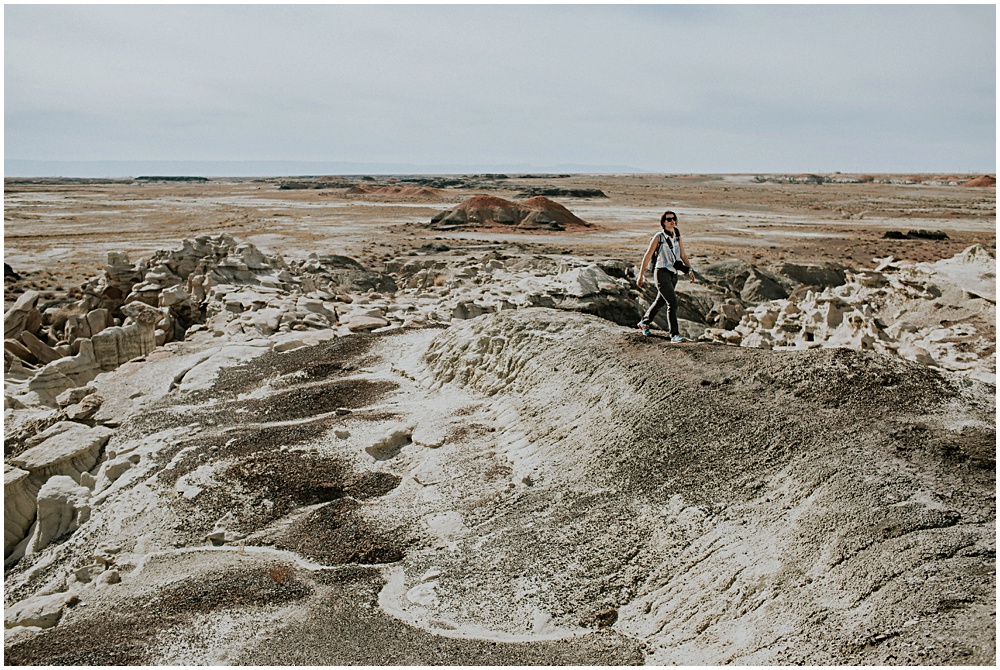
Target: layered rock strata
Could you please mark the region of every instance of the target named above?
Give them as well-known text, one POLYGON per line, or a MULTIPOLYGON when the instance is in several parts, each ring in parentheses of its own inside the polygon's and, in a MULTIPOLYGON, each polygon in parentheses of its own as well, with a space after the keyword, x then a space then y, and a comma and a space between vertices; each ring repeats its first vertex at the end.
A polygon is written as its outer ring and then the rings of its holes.
POLYGON ((53 540, 76 528, 89 512, 87 504, 95 480, 91 472, 97 464, 103 447, 114 431, 104 426, 89 427, 75 421, 60 421, 45 429, 32 440, 36 445, 7 460, 5 471, 5 561, 16 560, 25 554, 40 551, 53 540))
POLYGON ((25 537, 34 521, 36 510, 36 492, 32 492, 28 487, 29 472, 14 467, 9 464, 5 463, 4 468, 5 481, 4 494, 4 525, 5 531, 4 558, 8 557, 14 549, 25 537))

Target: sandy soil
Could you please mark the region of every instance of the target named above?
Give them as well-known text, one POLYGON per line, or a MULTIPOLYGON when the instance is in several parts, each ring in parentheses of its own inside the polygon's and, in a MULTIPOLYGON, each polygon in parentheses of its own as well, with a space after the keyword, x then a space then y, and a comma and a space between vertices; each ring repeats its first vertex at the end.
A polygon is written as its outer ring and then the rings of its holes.
MULTIPOLYGON (((769 260, 814 261, 834 260, 855 267, 871 265, 872 258, 889 256, 911 261, 933 261, 952 256, 975 242, 996 247, 995 189, 894 183, 856 183, 797 184, 760 182, 743 175, 579 175, 557 178, 513 178, 496 182, 498 189, 439 188, 440 197, 349 195, 346 188, 281 190, 278 180, 215 180, 199 183, 80 183, 52 180, 40 184, 8 179, 5 188, 4 258, 36 288, 57 297, 96 273, 104 264, 107 251, 126 250, 134 260, 198 234, 226 232, 294 260, 315 251, 348 255, 374 268, 433 239, 445 239, 451 247, 510 246, 542 252, 619 258, 638 261, 663 209, 678 211, 690 256, 695 264, 736 257, 759 265, 769 260), (608 198, 553 198, 593 225, 593 230, 564 234, 520 232, 505 230, 440 232, 428 229, 431 216, 475 194, 490 194, 514 200, 523 188, 602 189, 608 198), (886 231, 943 230, 948 240, 884 239, 886 231)), ((392 182, 381 178, 373 185, 392 182)))

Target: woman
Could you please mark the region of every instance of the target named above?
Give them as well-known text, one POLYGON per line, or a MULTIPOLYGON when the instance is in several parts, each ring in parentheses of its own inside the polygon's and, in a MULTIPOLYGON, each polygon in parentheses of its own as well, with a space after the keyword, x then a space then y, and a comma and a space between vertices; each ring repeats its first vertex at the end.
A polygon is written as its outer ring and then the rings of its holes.
POLYGON ((671 211, 667 211, 661 216, 660 223, 662 231, 652 238, 640 265, 636 284, 641 289, 644 283, 645 270, 651 259, 656 256, 654 275, 658 291, 657 296, 637 326, 644 335, 651 335, 650 326, 655 315, 665 303, 668 308, 668 318, 672 343, 688 341, 680 335, 677 317, 677 299, 674 289, 680 272, 686 272, 692 281, 695 281, 695 274, 691 268, 677 226, 677 215, 671 211))

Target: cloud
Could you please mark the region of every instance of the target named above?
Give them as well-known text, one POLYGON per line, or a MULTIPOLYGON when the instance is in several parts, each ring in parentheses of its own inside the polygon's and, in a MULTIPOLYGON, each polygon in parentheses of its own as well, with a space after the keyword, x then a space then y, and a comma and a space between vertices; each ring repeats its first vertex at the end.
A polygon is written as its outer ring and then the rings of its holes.
POLYGON ((156 6, 6 6, 5 11, 5 138, 8 156, 33 159, 330 160, 489 164, 517 162, 623 164, 660 171, 753 171, 795 169, 842 169, 852 156, 867 155, 866 170, 995 169, 995 6, 528 6, 524 5, 156 6), (876 155, 864 150, 863 142, 877 140, 886 150, 876 155))

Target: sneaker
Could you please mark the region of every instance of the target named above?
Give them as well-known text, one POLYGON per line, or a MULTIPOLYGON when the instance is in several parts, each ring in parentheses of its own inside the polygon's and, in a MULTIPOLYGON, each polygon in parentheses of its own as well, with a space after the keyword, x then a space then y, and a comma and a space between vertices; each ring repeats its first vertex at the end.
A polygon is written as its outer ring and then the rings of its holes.
POLYGON ((642 333, 642 334, 647 336, 651 335, 651 331, 649 327, 640 322, 637 327, 642 333))
POLYGON ((682 336, 678 335, 673 335, 670 340, 673 343, 677 343, 686 342, 690 341, 688 339, 682 336))

